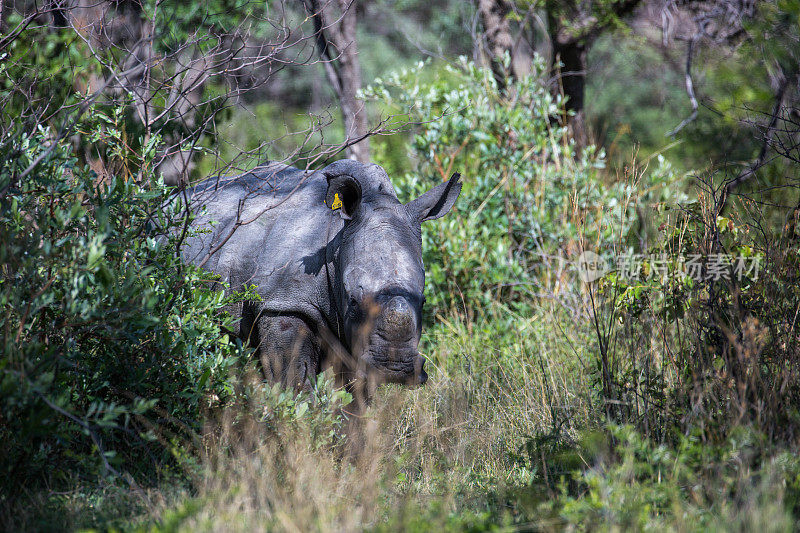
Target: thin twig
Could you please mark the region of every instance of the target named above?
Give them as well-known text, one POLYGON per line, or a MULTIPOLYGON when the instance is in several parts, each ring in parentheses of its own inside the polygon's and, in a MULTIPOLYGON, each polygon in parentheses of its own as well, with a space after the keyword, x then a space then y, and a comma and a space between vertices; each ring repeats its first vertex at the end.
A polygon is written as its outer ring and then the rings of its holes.
POLYGON ((698 33, 688 41, 685 69, 685 86, 692 107, 692 111, 689 116, 682 121, 678 126, 665 134, 669 137, 673 137, 680 131, 697 117, 699 105, 695 94, 693 80, 691 71, 695 45, 702 33, 698 33))

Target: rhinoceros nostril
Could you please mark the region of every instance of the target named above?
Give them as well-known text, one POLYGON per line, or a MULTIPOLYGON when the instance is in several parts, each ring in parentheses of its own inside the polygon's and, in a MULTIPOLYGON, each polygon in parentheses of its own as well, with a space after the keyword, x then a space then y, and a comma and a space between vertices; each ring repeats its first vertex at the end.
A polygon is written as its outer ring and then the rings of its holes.
POLYGON ((408 339, 413 333, 415 329, 413 309, 404 297, 396 296, 389 301, 385 306, 382 312, 380 328, 385 335, 392 339, 408 339))

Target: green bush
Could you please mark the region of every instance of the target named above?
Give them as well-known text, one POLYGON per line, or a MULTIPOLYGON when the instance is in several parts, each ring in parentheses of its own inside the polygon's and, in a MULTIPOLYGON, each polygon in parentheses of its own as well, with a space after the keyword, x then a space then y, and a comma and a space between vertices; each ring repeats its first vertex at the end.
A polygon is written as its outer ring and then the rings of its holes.
POLYGON ((795 318, 800 296, 795 280, 800 258, 797 251, 796 218, 778 226, 773 224, 774 210, 754 203, 743 206, 733 202, 729 213, 719 215, 718 200, 709 187, 711 176, 697 200, 675 209, 659 209, 656 218, 658 227, 647 254, 641 254, 635 277, 612 271, 598 282, 594 313, 606 327, 600 332, 598 344, 607 348, 597 359, 597 389, 611 402, 606 412, 620 423, 633 423, 649 437, 664 440, 700 428, 704 437, 718 443, 739 425, 752 425, 775 441, 794 440, 800 431, 800 390, 797 385, 800 374, 800 357, 795 340, 799 326, 795 318), (712 275, 711 269, 722 268, 712 275))
POLYGON ((629 426, 621 427, 611 426, 607 441, 600 447, 597 440, 581 454, 587 461, 594 457, 594 463, 575 474, 579 489, 570 494, 563 483, 559 500, 553 504, 564 522, 582 530, 607 531, 655 529, 706 530, 746 530, 791 531, 793 520, 783 501, 796 495, 800 464, 793 454, 777 452, 770 456, 763 436, 741 427, 724 443, 712 445, 692 435, 683 437, 675 447, 655 444, 644 438, 629 426))
MULTIPOLYGON (((183 221, 178 201, 167 214, 159 210, 170 193, 162 184, 138 182, 125 174, 102 179, 77 163, 66 143, 59 144, 24 178, 21 173, 54 142, 44 128, 34 135, 22 134, 4 141, 0 170, 0 290, 0 327, 3 331, 3 349, 0 358, 0 435, 4 450, 0 464, 2 475, 0 504, 15 494, 21 485, 39 482, 54 486, 73 475, 134 472, 140 482, 198 437, 202 411, 232 392, 231 370, 241 350, 219 331, 230 322, 220 311, 228 301, 223 294, 206 289, 208 274, 182 264, 175 251, 183 221)), ((119 148, 120 130, 103 127, 103 141, 119 148)), ((138 163, 146 170, 146 157, 138 163)))
POLYGON ((364 91, 365 97, 376 99, 397 110, 410 113, 410 121, 419 124, 408 154, 417 169, 394 183, 406 201, 456 172, 462 173, 465 185, 454 212, 423 230, 424 260, 431 289, 428 301, 435 314, 460 309, 469 316, 484 312, 492 301, 503 301, 517 310, 529 310, 530 297, 552 282, 557 267, 586 243, 600 248, 628 225, 629 209, 622 200, 630 195, 626 184, 605 184, 599 171, 604 167, 603 153, 591 148, 579 152, 555 120, 563 111, 562 102, 551 95, 546 83, 546 70, 543 60, 536 58, 533 75, 509 83, 509 92, 501 94, 490 72, 462 58, 458 64, 446 66, 432 76, 427 71, 432 66, 423 64, 380 79, 364 91))

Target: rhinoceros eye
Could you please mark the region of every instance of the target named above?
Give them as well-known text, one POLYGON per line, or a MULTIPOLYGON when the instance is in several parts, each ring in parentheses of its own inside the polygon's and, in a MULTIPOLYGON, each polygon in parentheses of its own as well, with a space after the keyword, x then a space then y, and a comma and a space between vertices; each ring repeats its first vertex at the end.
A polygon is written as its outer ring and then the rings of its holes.
POLYGON ((354 296, 350 296, 348 300, 348 305, 347 310, 348 314, 352 317, 356 317, 360 312, 360 306, 358 300, 354 296))
POLYGON ((350 296, 348 300, 348 305, 346 313, 348 319, 354 321, 358 322, 363 318, 362 314, 362 310, 358 300, 354 297, 350 296))

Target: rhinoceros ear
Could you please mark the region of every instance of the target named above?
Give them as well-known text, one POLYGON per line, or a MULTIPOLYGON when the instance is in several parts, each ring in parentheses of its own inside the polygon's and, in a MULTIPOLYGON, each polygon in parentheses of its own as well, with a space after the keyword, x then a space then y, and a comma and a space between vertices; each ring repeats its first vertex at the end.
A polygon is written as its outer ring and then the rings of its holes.
POLYGON ((425 221, 439 218, 448 213, 453 206, 461 191, 462 185, 459 181, 460 177, 460 173, 454 173, 449 180, 438 185, 414 200, 405 205, 411 216, 416 218, 420 223, 425 221))
POLYGON ((362 194, 362 190, 360 185, 356 179, 351 176, 346 174, 330 175, 326 175, 328 186, 325 203, 330 209, 338 209, 341 217, 346 220, 350 220, 361 202, 362 194))

